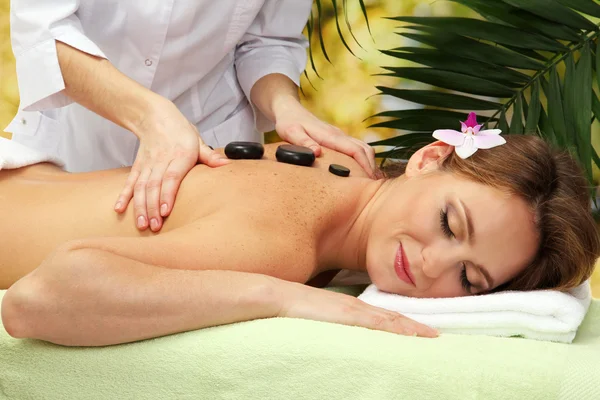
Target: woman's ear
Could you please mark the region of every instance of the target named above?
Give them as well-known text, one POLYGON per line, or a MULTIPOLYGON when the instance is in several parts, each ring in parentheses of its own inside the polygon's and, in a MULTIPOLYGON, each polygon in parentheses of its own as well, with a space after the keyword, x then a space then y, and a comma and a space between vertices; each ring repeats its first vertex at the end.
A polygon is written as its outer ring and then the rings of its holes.
POLYGON ((454 149, 454 147, 445 143, 438 141, 435 142, 423 147, 413 154, 409 160, 406 168, 405 175, 408 177, 412 177, 427 172, 439 169, 444 159, 449 156, 454 149))

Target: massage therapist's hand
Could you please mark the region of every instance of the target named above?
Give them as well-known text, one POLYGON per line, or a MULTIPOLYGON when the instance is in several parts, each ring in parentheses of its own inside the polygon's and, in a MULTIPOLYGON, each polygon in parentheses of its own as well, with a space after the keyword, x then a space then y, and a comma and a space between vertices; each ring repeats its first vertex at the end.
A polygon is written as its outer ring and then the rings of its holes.
POLYGON ((437 331, 427 326, 410 319, 398 313, 372 306, 352 296, 316 288, 296 283, 286 282, 286 286, 281 288, 282 306, 278 317, 300 318, 335 323, 352 326, 359 326, 371 329, 411 336, 432 337, 438 337, 437 331))
POLYGON ((140 123, 140 130, 135 134, 141 139, 138 153, 124 188, 117 200, 115 210, 120 213, 124 212, 133 197, 136 226, 141 230, 148 228, 155 232, 161 230, 163 218, 168 216, 173 208, 177 192, 184 177, 197 163, 202 163, 214 168, 229 163, 227 158, 213 150, 202 141, 196 128, 183 116, 172 102, 165 100, 157 111, 140 123))
POLYGON ((321 155, 321 146, 343 153, 355 159, 371 177, 375 177, 376 167, 373 148, 361 140, 349 136, 338 128, 322 121, 302 106, 300 102, 293 96, 278 99, 278 104, 273 108, 275 116, 275 127, 278 134, 283 140, 293 144, 311 148, 317 157, 321 155))

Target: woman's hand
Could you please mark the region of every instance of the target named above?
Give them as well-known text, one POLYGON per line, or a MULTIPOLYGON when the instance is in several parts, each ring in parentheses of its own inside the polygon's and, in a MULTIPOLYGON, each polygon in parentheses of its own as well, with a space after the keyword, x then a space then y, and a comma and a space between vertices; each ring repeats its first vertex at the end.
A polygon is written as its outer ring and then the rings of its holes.
POLYGON ((136 134, 140 139, 140 147, 125 186, 116 203, 115 210, 120 213, 124 212, 133 197, 135 218, 138 229, 143 230, 149 227, 154 232, 160 231, 164 218, 171 213, 180 184, 188 172, 199 162, 214 168, 229 163, 228 159, 204 144, 196 128, 183 116, 172 102, 164 101, 159 108, 140 124, 140 128, 136 134))
POLYGON ((273 108, 275 119, 275 127, 278 134, 283 140, 293 144, 307 147, 312 149, 316 156, 320 156, 322 146, 341 152, 355 159, 371 177, 375 177, 376 168, 373 148, 361 140, 348 136, 338 128, 320 120, 302 106, 298 100, 292 96, 281 97, 273 108))
POLYGON ((357 326, 399 334, 413 336, 430 337, 438 337, 438 332, 434 329, 410 319, 400 314, 370 305, 352 296, 311 287, 296 283, 285 282, 290 283, 281 287, 282 308, 278 316, 282 317, 299 318, 335 323, 352 326, 357 326))

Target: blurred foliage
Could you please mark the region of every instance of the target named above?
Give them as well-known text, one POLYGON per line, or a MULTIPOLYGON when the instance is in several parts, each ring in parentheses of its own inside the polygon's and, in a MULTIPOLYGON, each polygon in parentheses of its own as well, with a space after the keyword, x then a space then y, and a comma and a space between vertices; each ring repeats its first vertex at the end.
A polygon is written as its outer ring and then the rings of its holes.
POLYGON ((432 2, 415 0, 395 1, 365 1, 368 18, 368 25, 358 0, 337 1, 337 23, 335 18, 333 2, 321 0, 320 29, 316 4, 313 8, 313 32, 311 36, 312 59, 308 63, 305 75, 302 79, 303 99, 306 106, 317 116, 340 128, 351 135, 369 142, 392 137, 399 133, 393 129, 377 129, 369 128, 372 122, 367 119, 377 113, 394 107, 400 103, 390 96, 377 96, 376 85, 392 85, 397 81, 392 78, 381 76, 381 65, 401 65, 403 61, 398 61, 380 51, 398 46, 398 36, 393 33, 397 23, 386 18, 397 15, 438 16, 464 15, 466 9, 459 5, 444 1, 432 2), (340 34, 344 36, 344 41, 340 41, 340 34), (323 46, 328 57, 324 56, 323 46))
MULTIPOLYGON (((476 17, 475 13, 462 5, 449 1, 411 0, 363 0, 368 16, 368 27, 358 0, 337 1, 338 24, 336 24, 332 0, 321 0, 321 14, 320 29, 314 29, 311 37, 313 56, 308 62, 306 75, 302 77, 302 100, 306 107, 323 120, 339 127, 350 135, 371 142, 394 137, 401 131, 384 127, 369 127, 375 122, 369 117, 385 111, 403 109, 415 104, 392 96, 378 95, 377 85, 406 89, 430 89, 430 85, 407 79, 382 75, 382 66, 397 67, 413 66, 412 62, 393 57, 381 51, 406 46, 419 46, 414 40, 394 34, 399 22, 387 18, 399 16, 441 17, 445 16, 476 17), (355 55, 350 53, 340 40, 340 32, 344 37, 347 45, 355 55), (321 49, 321 39, 330 61, 325 58, 321 49)), ((17 112, 19 100, 14 60, 9 40, 9 0, 0 0, 0 135, 8 135, 1 132, 17 112)), ((600 267, 593 278, 593 290, 596 296, 600 296, 600 267)), ((276 140, 276 134, 270 133, 266 140, 276 140)), ((595 148, 600 148, 600 141, 595 134, 595 148)), ((318 12, 315 3, 314 15, 318 12)))
POLYGON ((415 17, 402 15, 392 18, 400 23, 398 34, 418 45, 396 47, 384 52, 395 58, 412 62, 414 66, 384 66, 385 75, 423 83, 429 87, 425 89, 402 89, 395 86, 377 86, 379 92, 412 103, 410 107, 386 111, 376 116, 393 119, 373 125, 398 129, 403 133, 392 139, 375 143, 395 146, 394 150, 383 154, 388 157, 405 158, 424 144, 435 140, 428 134, 433 130, 451 127, 457 119, 464 119, 469 111, 478 110, 479 120, 489 128, 501 128, 505 134, 532 134, 541 136, 551 144, 570 151, 583 167, 589 182, 593 182, 592 166, 600 167, 600 158, 592 146, 592 120, 597 129, 600 113, 600 101, 593 89, 596 84, 596 65, 600 57, 599 28, 594 21, 600 19, 600 6, 590 0, 533 1, 507 0, 492 2, 481 0, 452 0, 478 12, 477 18, 445 17, 415 17))
POLYGON ((0 135, 8 138, 8 134, 2 132, 16 113, 19 103, 19 96, 16 78, 15 63, 10 43, 9 34, 9 0, 0 0, 0 135))

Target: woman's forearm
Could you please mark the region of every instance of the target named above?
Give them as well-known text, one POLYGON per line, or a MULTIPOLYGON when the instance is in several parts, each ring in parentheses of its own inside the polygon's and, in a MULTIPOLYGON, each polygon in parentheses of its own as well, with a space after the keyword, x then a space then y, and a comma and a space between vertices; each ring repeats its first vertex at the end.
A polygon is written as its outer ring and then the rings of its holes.
POLYGON ((298 89, 294 82, 288 77, 282 74, 275 73, 264 76, 255 83, 251 91, 251 100, 260 110, 265 116, 273 122, 277 122, 276 117, 279 113, 284 113, 289 103, 299 104, 298 89))
POLYGON ((68 248, 58 251, 36 270, 12 286, 5 295, 2 306, 2 317, 7 331, 13 336, 39 339, 70 346, 97 346, 123 343, 235 322, 277 316, 281 308, 275 289, 276 279, 268 276, 230 271, 198 271, 169 269, 146 264, 100 250, 68 248))
POLYGON ((119 71, 107 60, 87 54, 57 40, 56 44, 58 58, 65 85, 65 93, 76 102, 105 118, 131 131, 137 135, 146 118, 156 109, 169 103, 167 100, 154 93, 119 71))

